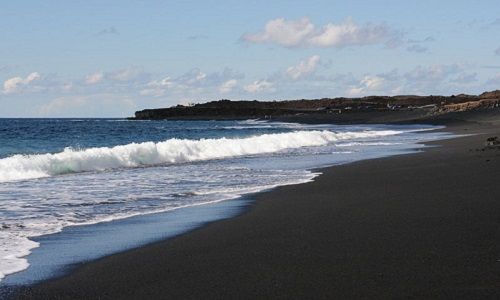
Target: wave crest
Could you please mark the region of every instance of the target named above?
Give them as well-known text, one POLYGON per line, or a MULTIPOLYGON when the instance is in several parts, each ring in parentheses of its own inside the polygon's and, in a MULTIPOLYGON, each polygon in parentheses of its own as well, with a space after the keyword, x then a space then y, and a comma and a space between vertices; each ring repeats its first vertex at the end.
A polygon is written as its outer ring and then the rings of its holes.
POLYGON ((224 158, 248 155, 271 153, 293 148, 317 146, 322 146, 335 141, 397 134, 401 131, 388 130, 378 131, 348 132, 337 133, 326 130, 320 131, 296 131, 287 133, 267 134, 237 139, 231 139, 225 138, 192 140, 175 138, 156 143, 152 142, 134 143, 112 147, 89 148, 82 150, 67 148, 62 152, 53 154, 21 155, 16 155, 0 160, 0 182, 38 178, 70 173, 93 171, 100 171, 119 168, 137 167, 169 163, 171 164, 224 158))

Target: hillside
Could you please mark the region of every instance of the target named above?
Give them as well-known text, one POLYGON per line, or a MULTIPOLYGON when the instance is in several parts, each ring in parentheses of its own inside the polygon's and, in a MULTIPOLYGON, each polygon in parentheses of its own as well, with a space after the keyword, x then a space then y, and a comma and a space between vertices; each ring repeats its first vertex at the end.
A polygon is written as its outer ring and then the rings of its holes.
POLYGON ((255 118, 270 119, 305 115, 310 116, 327 116, 332 119, 338 118, 339 120, 350 119, 356 116, 361 119, 390 114, 394 116, 400 116, 406 119, 417 119, 432 116, 444 115, 450 113, 498 108, 500 104, 500 90, 486 92, 479 95, 469 95, 463 94, 448 96, 421 96, 411 95, 389 96, 371 96, 359 98, 328 98, 307 100, 263 101, 239 101, 221 100, 187 106, 179 105, 168 108, 148 109, 137 111, 132 119, 139 120, 159 120, 163 119, 178 120, 209 119, 240 119, 255 118))

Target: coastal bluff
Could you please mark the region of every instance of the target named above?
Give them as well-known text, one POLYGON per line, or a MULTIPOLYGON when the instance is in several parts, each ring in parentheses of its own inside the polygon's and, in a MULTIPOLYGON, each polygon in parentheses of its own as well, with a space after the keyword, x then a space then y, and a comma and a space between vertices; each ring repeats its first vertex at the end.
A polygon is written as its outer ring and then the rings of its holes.
POLYGON ((271 101, 240 101, 222 100, 184 106, 180 105, 167 108, 147 109, 135 112, 135 116, 128 119, 135 120, 214 120, 255 118, 260 119, 280 119, 292 117, 314 117, 334 119, 341 121, 377 121, 377 117, 381 118, 388 117, 397 120, 421 119, 429 117, 445 115, 451 113, 490 109, 494 109, 500 107, 500 89, 478 95, 471 95, 463 94, 447 96, 438 96, 432 95, 426 96, 410 95, 388 96, 370 96, 358 98, 332 98, 271 101))

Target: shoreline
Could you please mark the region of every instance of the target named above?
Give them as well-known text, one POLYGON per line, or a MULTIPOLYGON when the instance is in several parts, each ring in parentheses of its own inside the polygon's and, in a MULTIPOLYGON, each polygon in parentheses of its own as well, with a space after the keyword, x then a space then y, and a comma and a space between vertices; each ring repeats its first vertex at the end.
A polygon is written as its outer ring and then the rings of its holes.
MULTIPOLYGON (((82 298, 103 295, 111 297, 122 297, 133 291, 135 297, 195 297, 205 295, 213 297, 246 296, 279 296, 285 287, 289 292, 288 296, 299 296, 302 291, 310 295, 315 284, 306 278, 288 278, 297 271, 308 273, 311 269, 324 270, 320 265, 312 264, 306 253, 315 243, 309 244, 295 240, 289 254, 300 260, 305 260, 304 264, 312 268, 302 266, 300 271, 281 263, 263 264, 260 269, 279 276, 267 276, 265 271, 262 275, 266 285, 262 287, 256 271, 246 271, 230 265, 245 265, 247 259, 240 258, 234 251, 229 251, 232 255, 226 258, 233 261, 229 266, 224 260, 223 254, 217 255, 209 251, 200 238, 222 252, 233 249, 224 247, 228 243, 235 248, 245 247, 245 242, 234 235, 242 229, 234 229, 235 224, 252 233, 259 230, 264 236, 249 236, 250 243, 249 251, 258 250, 255 257, 254 263, 267 262, 267 256, 275 257, 278 253, 262 244, 267 241, 266 235, 270 235, 270 241, 279 245, 286 244, 286 237, 273 236, 273 234, 265 231, 275 232, 274 226, 266 226, 247 221, 257 218, 268 217, 273 214, 276 220, 266 220, 275 222, 288 216, 264 211, 266 207, 283 208, 283 193, 288 197, 303 194, 309 194, 314 198, 314 193, 320 194, 320 199, 325 196, 325 182, 339 170, 360 169, 366 171, 367 166, 378 165, 395 160, 409 161, 408 157, 421 156, 430 156, 439 149, 443 149, 446 145, 439 148, 428 148, 412 155, 395 156, 355 162, 344 165, 335 166, 319 169, 323 174, 315 178, 314 182, 298 185, 279 187, 267 192, 259 193, 249 207, 235 217, 213 222, 173 238, 102 258, 84 265, 68 275, 58 279, 46 281, 34 286, 23 289, 16 296, 20 298, 36 296, 82 298), (132 269, 139 269, 141 275, 133 274, 126 274, 127 262, 133 257, 142 259, 147 263, 152 263, 164 266, 167 256, 176 258, 176 262, 170 263, 177 267, 169 269, 167 264, 167 273, 161 273, 158 266, 151 272, 144 270, 149 267, 139 267, 137 261, 132 269), (246 277, 240 279, 240 285, 230 284, 233 278, 225 276, 224 268, 228 271, 244 271, 246 277), (209 257, 213 265, 205 263, 198 267, 193 262, 199 260, 196 254, 209 257), (168 283, 174 289, 157 288, 160 282, 165 283, 166 278, 177 283, 168 283), (211 271, 212 267, 218 276, 213 277, 203 272, 193 272, 197 270, 211 271), (182 270, 181 263, 177 261, 178 258, 183 259, 190 270, 182 270), (211 243, 206 235, 217 238, 223 244, 211 243), (212 278, 220 282, 228 283, 229 287, 209 282, 212 278), (285 285, 291 281, 302 286, 296 287, 285 285), (181 284, 182 278, 186 279, 190 284, 181 284), (187 249, 191 254, 182 253, 187 249), (254 231, 251 223, 257 227, 254 231), (221 230, 227 234, 222 234, 217 230, 221 230), (196 279, 187 277, 196 275, 196 279), (249 291, 257 291, 255 295, 249 291), (270 283, 277 284, 274 288, 270 283), (206 249, 207 253, 199 250, 206 249), (306 189, 310 193, 303 193, 306 189), (310 188, 315 185, 320 187, 310 188), (163 255, 164 250, 167 254, 163 255), (148 289, 149 284, 152 288, 148 289)), ((290 222, 283 222, 283 232, 293 233, 287 238, 294 239, 296 234, 305 234, 308 230, 292 229, 290 222)), ((327 288, 325 296, 342 296, 327 288)), ((451 144, 455 143, 445 140, 424 144, 451 144)), ((464 130, 458 126, 460 133, 470 133, 470 129, 464 130)), ((473 139, 477 140, 478 136, 453 139, 473 139)), ((308 232, 314 236, 325 234, 315 232, 308 232)), ((323 216, 318 221, 328 223, 323 216)), ((480 125, 469 124, 465 127, 476 127, 480 125)), ((297 213, 297 207, 288 214, 297 213)), ((452 126, 444 129, 454 131, 452 126)), ((289 256, 285 248, 278 251, 285 250, 285 256, 289 256)), ((324 275, 334 276, 328 272, 324 275)), ((234 275, 239 273, 227 272, 234 275)), ((292 261, 287 261, 292 266, 292 261)), ((303 212, 307 212, 305 206, 303 212)), ((303 241, 307 241, 306 235, 303 241)), ((319 282, 325 281, 319 278, 319 282)))
MULTIPOLYGON (((255 194, 271 190, 279 186, 293 185, 308 182, 318 175, 314 170, 330 166, 349 163, 355 161, 411 153, 418 151, 424 147, 424 142, 444 138, 449 138, 446 133, 439 133, 435 127, 431 127, 417 125, 417 131, 425 132, 424 138, 420 139, 417 134, 406 142, 393 141, 392 146, 379 146, 375 145, 359 150, 343 152, 334 151, 332 155, 322 156, 322 163, 307 159, 295 166, 309 175, 304 174, 300 180, 277 183, 270 185, 261 186, 254 190, 245 192, 238 196, 234 195, 237 199, 220 199, 201 204, 190 205, 164 211, 151 212, 84 224, 76 224, 63 227, 61 231, 35 236, 29 239, 40 245, 32 249, 32 253, 24 257, 28 262, 29 267, 17 272, 13 272, 0 282, 0 296, 13 287, 20 286, 28 286, 61 277, 83 263, 99 259, 107 256, 143 246, 181 234, 207 223, 234 216, 234 202, 243 202, 255 194), (210 213, 212 206, 219 207, 214 213, 210 213), (222 212, 226 206, 227 216, 222 212), (430 130, 437 133, 426 133, 430 130), (218 202, 229 203, 219 205, 218 202), (183 213, 186 209, 190 213, 183 213), (160 227, 155 230, 154 225, 160 227)), ((286 169, 296 163, 289 161, 281 166, 286 169)), ((413 125, 402 130, 413 131, 413 125)), ((380 125, 385 127, 393 125, 380 125)))
POLYGON ((179 208, 163 212, 157 212, 90 224, 82 225, 74 225, 63 228, 60 232, 48 234, 30 239, 41 244, 26 257, 31 265, 26 269, 9 275, 0 282, 0 296, 7 294, 22 286, 30 286, 63 277, 84 264, 114 254, 145 246, 183 234, 205 224, 237 215, 248 206, 250 194, 238 198, 179 208))
POLYGON ((327 167, 350 163, 354 161, 373 159, 383 157, 413 153, 419 151, 425 147, 424 142, 452 137, 445 132, 443 136, 438 132, 445 128, 435 128, 421 129, 427 137, 420 142, 413 142, 403 143, 399 147, 397 142, 388 149, 384 146, 380 150, 376 147, 362 150, 358 156, 347 159, 337 158, 334 162, 318 164, 313 162, 309 167, 307 162, 300 168, 310 174, 311 178, 304 178, 298 182, 292 182, 273 185, 272 187, 262 187, 257 191, 242 194, 233 199, 224 199, 202 204, 172 209, 162 212, 154 212, 88 224, 78 224, 65 227, 60 231, 30 238, 32 241, 40 244, 27 256, 29 268, 10 274, 0 282, 0 296, 8 294, 13 289, 23 286, 29 286, 62 277, 81 265, 108 256, 171 238, 202 226, 208 223, 235 216, 243 212, 254 195, 269 191, 279 186, 294 185, 308 182, 320 174, 317 170, 327 167), (430 130, 436 133, 426 133, 430 130))

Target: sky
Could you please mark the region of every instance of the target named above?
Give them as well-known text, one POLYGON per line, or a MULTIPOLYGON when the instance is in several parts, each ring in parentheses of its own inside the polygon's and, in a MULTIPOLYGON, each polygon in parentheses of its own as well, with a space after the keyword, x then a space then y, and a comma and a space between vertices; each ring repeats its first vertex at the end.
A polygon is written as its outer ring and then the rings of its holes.
POLYGON ((0 7, 0 117, 131 117, 136 110, 225 99, 266 100, 411 94, 426 95, 478 94, 484 91, 500 89, 500 1, 496 0, 424 0, 262 1, 258 0, 236 1, 115 1, 111 0, 29 1, 3 1, 0 7))

